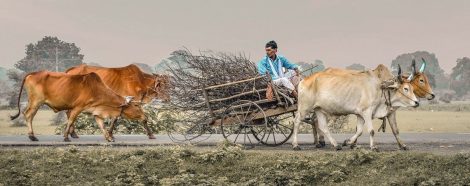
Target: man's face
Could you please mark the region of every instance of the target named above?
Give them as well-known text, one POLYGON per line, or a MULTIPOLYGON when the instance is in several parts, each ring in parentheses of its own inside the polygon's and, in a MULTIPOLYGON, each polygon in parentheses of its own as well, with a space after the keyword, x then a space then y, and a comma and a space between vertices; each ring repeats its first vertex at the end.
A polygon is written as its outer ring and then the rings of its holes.
POLYGON ((271 58, 274 57, 277 51, 277 49, 273 49, 270 47, 266 47, 268 48, 265 48, 267 56, 271 58))

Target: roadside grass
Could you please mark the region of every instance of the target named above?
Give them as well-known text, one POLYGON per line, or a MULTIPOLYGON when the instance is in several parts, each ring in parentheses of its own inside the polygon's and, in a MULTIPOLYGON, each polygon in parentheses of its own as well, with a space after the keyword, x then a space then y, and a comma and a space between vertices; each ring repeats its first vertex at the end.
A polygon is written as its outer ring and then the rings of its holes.
POLYGON ((382 152, 378 153, 366 150, 357 150, 345 152, 277 151, 261 151, 243 150, 238 146, 233 146, 222 142, 217 148, 200 150, 187 146, 134 148, 109 148, 105 147, 95 148, 80 147, 17 149, 0 149, 0 183, 6 185, 159 185, 258 185, 262 184, 273 185, 310 185, 315 184, 326 185, 470 185, 470 154, 439 155, 415 152, 382 152))

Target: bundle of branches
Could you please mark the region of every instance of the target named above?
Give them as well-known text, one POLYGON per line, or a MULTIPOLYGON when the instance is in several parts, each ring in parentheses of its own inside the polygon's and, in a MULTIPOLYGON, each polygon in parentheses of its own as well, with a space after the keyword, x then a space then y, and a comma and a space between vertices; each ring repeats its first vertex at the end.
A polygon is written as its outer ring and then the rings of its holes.
POLYGON ((213 100, 210 105, 213 110, 221 109, 239 99, 253 100, 265 99, 265 90, 267 86, 267 78, 261 78, 241 83, 231 84, 231 83, 252 78, 259 76, 255 63, 251 62, 244 54, 231 54, 218 52, 200 52, 196 55, 186 49, 173 52, 171 59, 173 59, 171 64, 167 64, 169 71, 172 75, 172 104, 182 109, 196 111, 208 111, 203 90, 208 87, 225 84, 231 85, 210 89, 206 89, 207 96, 209 100, 213 100), (235 95, 239 95, 244 94, 240 97, 229 98, 235 95), (219 100, 223 98, 228 98, 230 99, 219 100))

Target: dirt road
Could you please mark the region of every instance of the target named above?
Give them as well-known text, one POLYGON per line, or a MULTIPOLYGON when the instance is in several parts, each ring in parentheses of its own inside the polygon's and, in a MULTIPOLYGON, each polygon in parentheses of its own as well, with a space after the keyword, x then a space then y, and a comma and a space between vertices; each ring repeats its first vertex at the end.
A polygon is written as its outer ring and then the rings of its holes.
MULTIPOLYGON (((116 135, 116 142, 105 142, 103 136, 99 135, 83 135, 78 139, 72 139, 72 142, 67 143, 62 141, 62 136, 58 135, 38 135, 40 141, 36 142, 32 142, 25 136, 0 136, 0 146, 12 148, 48 146, 65 146, 69 145, 82 146, 99 146, 122 147, 160 146, 183 144, 189 143, 175 143, 166 135, 157 135, 155 140, 149 140, 145 135, 116 135)), ((411 151, 430 152, 440 154, 466 152, 470 152, 470 133, 404 133, 400 135, 411 151)), ((375 139, 381 151, 397 151, 398 149, 394 136, 390 134, 378 133, 375 139)), ((318 149, 313 146, 313 139, 311 134, 301 134, 299 137, 299 143, 304 151, 315 151, 319 150, 326 151, 332 151, 333 149, 327 141, 327 147, 322 149, 318 149)), ((203 148, 213 146, 223 141, 223 136, 219 135, 211 135, 205 140, 192 145, 203 148)), ((267 147, 260 145, 255 146, 252 150, 291 150, 290 140, 285 144, 278 147, 267 147)), ((359 148, 368 148, 369 140, 368 135, 364 135, 359 138, 359 148)), ((334 134, 334 138, 339 142, 343 141, 353 134, 334 134)), ((345 147, 342 151, 349 151, 349 147, 345 147)))

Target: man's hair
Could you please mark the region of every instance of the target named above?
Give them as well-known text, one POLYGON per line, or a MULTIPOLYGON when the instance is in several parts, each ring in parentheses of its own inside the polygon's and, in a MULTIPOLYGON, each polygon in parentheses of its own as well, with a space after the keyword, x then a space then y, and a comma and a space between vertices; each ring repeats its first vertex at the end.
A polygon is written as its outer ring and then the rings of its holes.
POLYGON ((273 40, 271 41, 270 41, 267 43, 266 44, 265 48, 268 48, 269 47, 273 49, 277 49, 278 47, 277 48, 277 43, 273 40))

